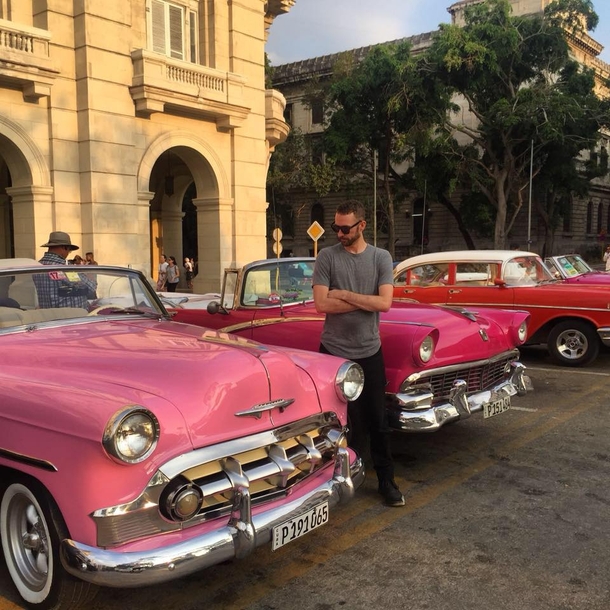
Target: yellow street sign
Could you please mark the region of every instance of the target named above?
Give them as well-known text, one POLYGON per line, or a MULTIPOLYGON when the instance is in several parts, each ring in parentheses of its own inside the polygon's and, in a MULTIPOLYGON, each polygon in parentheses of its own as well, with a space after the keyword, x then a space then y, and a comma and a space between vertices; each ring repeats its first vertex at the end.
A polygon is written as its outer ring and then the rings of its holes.
POLYGON ((283 248, 282 244, 278 241, 279 242, 274 242, 272 246, 273 251, 278 257, 282 252, 283 248))
POLYGON ((323 235, 325 231, 323 227, 316 221, 314 221, 307 230, 307 232, 311 239, 315 242, 317 242, 319 238, 323 235))
POLYGON ((278 242, 282 239, 283 235, 283 234, 280 228, 275 228, 272 233, 273 240, 276 242, 278 242))

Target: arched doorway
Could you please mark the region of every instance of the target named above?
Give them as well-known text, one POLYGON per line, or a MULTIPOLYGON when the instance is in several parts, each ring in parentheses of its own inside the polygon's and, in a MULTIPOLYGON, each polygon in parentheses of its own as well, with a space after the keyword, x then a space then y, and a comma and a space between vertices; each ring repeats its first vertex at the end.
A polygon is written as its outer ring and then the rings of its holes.
MULTIPOLYGON (((222 271, 232 260, 232 251, 226 252, 227 235, 233 243, 233 210, 232 199, 226 199, 221 196, 229 191, 228 183, 214 152, 207 149, 206 145, 191 134, 172 133, 161 137, 146 151, 141 165, 139 178, 141 187, 148 171, 145 189, 140 188, 142 199, 149 194, 150 204, 151 259, 151 274, 155 280, 161 254, 175 257, 183 272, 183 259, 187 256, 198 260, 200 273, 194 283, 194 292, 218 291, 222 271)), ((183 276, 178 290, 187 288, 183 276)))

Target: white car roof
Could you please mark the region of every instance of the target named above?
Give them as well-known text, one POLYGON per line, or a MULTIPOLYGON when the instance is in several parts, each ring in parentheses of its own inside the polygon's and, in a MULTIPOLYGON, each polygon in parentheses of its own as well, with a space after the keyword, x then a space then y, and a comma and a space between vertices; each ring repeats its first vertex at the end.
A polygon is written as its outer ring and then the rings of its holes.
POLYGON ((437 263, 466 262, 479 262, 490 261, 502 263, 516 257, 530 256, 539 257, 537 253, 527 251, 513 250, 463 250, 461 251, 444 251, 420 255, 409 258, 399 263, 395 269, 395 275, 408 267, 414 267, 422 265, 437 263))
POLYGON ((37 261, 33 259, 25 258, 10 258, 8 259, 0 259, 0 269, 8 269, 29 267, 33 267, 42 266, 42 264, 37 261))

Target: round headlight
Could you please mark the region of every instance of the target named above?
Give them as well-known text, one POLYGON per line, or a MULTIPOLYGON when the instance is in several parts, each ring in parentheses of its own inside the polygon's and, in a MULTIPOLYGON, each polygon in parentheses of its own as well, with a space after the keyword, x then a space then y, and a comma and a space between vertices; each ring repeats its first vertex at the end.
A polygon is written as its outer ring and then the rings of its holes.
POLYGON ((519 342, 524 343, 527 338, 527 322, 523 322, 519 327, 517 333, 519 342))
POLYGON ((352 401, 356 400, 361 394, 364 384, 364 374, 362 368, 357 364, 353 362, 344 362, 338 370, 335 380, 335 385, 337 394, 341 400, 352 401))
POLYGON ((429 334, 422 342, 419 348, 419 357, 423 364, 429 362, 433 355, 435 345, 434 340, 429 334))
POLYGON ((153 413, 141 407, 133 406, 120 411, 111 419, 106 428, 103 439, 103 445, 110 456, 123 462, 132 464, 141 462, 153 452, 159 439, 159 423, 153 413))

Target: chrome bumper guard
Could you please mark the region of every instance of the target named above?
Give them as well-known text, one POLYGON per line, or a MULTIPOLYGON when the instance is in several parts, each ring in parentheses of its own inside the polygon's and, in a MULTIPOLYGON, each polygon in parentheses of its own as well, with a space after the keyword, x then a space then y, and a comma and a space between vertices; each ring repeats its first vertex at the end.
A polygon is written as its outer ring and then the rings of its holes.
POLYGON ((249 491, 245 486, 238 495, 231 516, 226 524, 218 529, 179 543, 140 552, 119 552, 85 545, 69 539, 63 540, 61 544, 61 560, 65 569, 75 577, 101 586, 116 587, 135 587, 152 585, 182 577, 233 558, 244 558, 257 547, 270 542, 273 528, 287 520, 297 517, 322 502, 328 502, 330 507, 353 498, 355 490, 364 482, 365 472, 362 460, 358 457, 350 466, 350 455, 347 449, 338 449, 333 478, 321 484, 306 494, 273 509, 252 515, 249 491))
POLYGON ((602 327, 597 329, 598 337, 599 335, 600 339, 604 345, 610 347, 610 327, 602 327))
POLYGON ((512 362, 511 366, 512 370, 506 379, 498 383, 490 389, 467 395, 467 383, 462 380, 455 380, 448 401, 433 405, 434 393, 420 390, 413 393, 397 393, 388 414, 390 428, 408 432, 434 432, 440 429, 445 424, 470 417, 472 413, 482 411, 485 404, 504 397, 517 395, 522 396, 533 389, 531 379, 525 373, 526 367, 519 362, 512 362))

